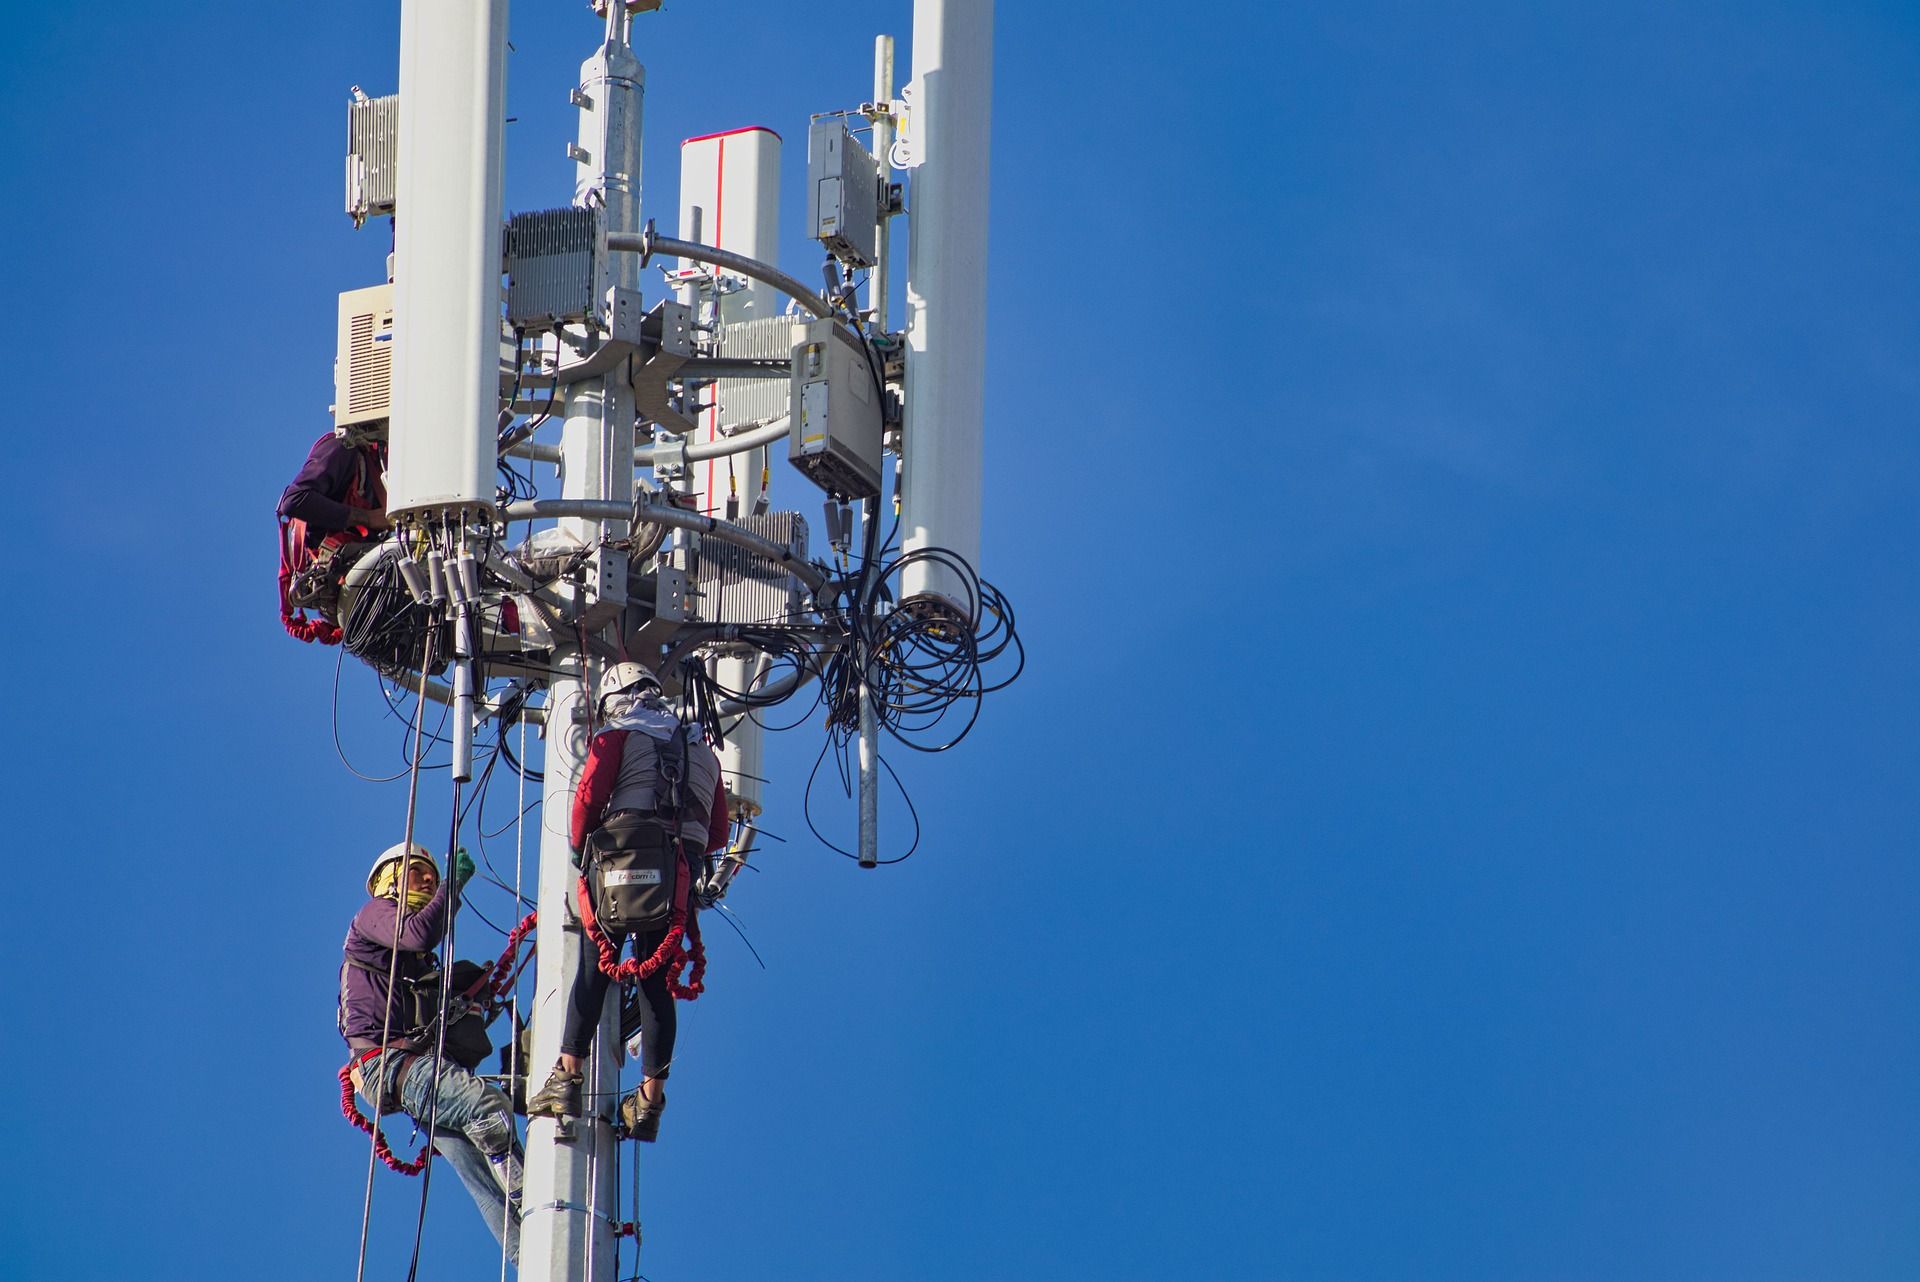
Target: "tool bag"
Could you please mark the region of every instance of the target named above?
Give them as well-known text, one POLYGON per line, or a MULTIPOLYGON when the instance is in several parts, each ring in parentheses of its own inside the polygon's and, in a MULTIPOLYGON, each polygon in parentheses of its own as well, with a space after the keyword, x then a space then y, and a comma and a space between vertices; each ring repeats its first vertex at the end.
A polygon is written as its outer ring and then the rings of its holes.
MULTIPOLYGON (((476 995, 490 968, 472 961, 456 961, 452 966, 451 990, 447 999, 447 1025, 444 1046, 444 1058, 472 1071, 493 1050, 487 1027, 493 1011, 476 995)), ((402 974, 389 1002, 397 1039, 402 1039, 429 1053, 437 1043, 442 977, 429 954, 425 955, 430 969, 414 975, 402 974)), ((387 969, 347 957, 348 964, 386 979, 387 969)))
POLYGON ((610 934, 632 935, 667 928, 676 913, 685 911, 691 879, 676 826, 670 829, 655 816, 629 810, 609 817, 587 840, 588 872, 595 914, 600 928, 610 934))
MULTIPOLYGON (((492 1011, 476 994, 489 974, 489 967, 481 963, 462 960, 453 963, 448 981, 447 1023, 444 1044, 445 1058, 471 1071, 493 1050, 488 1030, 492 1011)), ((422 1022, 423 1045, 429 1045, 436 1031, 439 990, 436 975, 421 981, 431 1002, 422 1022)))

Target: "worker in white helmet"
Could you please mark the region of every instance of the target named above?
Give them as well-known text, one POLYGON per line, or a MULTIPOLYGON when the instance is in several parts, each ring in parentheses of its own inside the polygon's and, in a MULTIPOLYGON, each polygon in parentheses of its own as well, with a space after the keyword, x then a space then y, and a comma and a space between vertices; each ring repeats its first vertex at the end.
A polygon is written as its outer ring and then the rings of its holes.
MULTIPOLYGON (((613 665, 602 679, 597 710, 603 728, 594 738, 575 794, 570 841, 591 882, 598 922, 616 952, 630 934, 636 959, 651 958, 667 939, 671 921, 685 920, 695 861, 727 844, 729 816, 720 762, 710 746, 663 702, 659 680, 641 664, 629 661, 613 665)), ((559 1059, 546 1085, 528 1101, 527 1116, 577 1117, 582 1107, 583 1067, 597 1030, 611 977, 603 970, 595 946, 580 949, 580 963, 571 988, 559 1059)), ((638 978, 642 1082, 619 1110, 631 1136, 646 1142, 657 1138, 677 1032, 673 997, 666 975, 658 970, 638 978)))
POLYGON ((401 843, 383 852, 367 875, 368 900, 356 914, 345 938, 337 1025, 353 1053, 351 1081, 378 1113, 405 1112, 424 1128, 432 1118, 432 1147, 449 1160, 507 1254, 517 1261, 522 1153, 508 1096, 471 1072, 488 1049, 482 1021, 477 1042, 466 1042, 460 1022, 443 1031, 435 1025, 443 1005, 435 950, 444 936, 475 865, 463 849, 455 852, 447 882, 424 845, 401 843))

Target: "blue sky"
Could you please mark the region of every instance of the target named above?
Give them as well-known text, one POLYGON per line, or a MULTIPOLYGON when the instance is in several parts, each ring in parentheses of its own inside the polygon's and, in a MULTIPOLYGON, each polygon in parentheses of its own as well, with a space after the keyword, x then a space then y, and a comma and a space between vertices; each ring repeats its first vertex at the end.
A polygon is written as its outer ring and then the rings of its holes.
MULTIPOLYGON (((901 763, 928 834, 911 862, 865 875, 803 836, 798 790, 820 741, 810 726, 778 741, 771 827, 788 837, 734 900, 768 969, 717 928, 709 996, 687 1012, 667 1134, 642 1172, 650 1279, 1904 1279, 1920 1275, 1920 1021, 1915 1018, 1920 430, 1920 22, 1910 5, 1171 5, 1001 2, 995 106, 985 570, 1015 601, 1031 664, 955 754, 901 763)), ((332 655, 281 636, 272 607, 272 501, 326 420, 336 292, 377 279, 384 240, 339 214, 344 90, 393 86, 398 13, 391 0, 309 7, 212 2, 182 7, 8 6, 1 172, 13 360, 16 897, 6 944, 16 1087, 0 1231, 17 1278, 350 1277, 366 1151, 334 1109, 333 970, 369 855, 398 838, 404 796, 349 777, 329 739, 332 655)), ((752 122, 782 129, 795 182, 807 114, 859 103, 875 30, 908 36, 910 7, 676 3, 639 28, 648 74, 646 204, 670 226, 679 138, 752 122)), ((519 4, 513 17, 509 205, 563 203, 572 70, 594 39, 584 4, 519 4)), ((490 1276, 492 1249, 447 1171, 428 1214, 425 1277, 490 1276)), ((347 670, 341 733, 364 765, 398 759, 372 680, 347 670)), ((371 1278, 403 1275, 415 1186, 382 1176, 371 1278)), ((784 265, 810 279, 815 259, 792 217, 784 265)))

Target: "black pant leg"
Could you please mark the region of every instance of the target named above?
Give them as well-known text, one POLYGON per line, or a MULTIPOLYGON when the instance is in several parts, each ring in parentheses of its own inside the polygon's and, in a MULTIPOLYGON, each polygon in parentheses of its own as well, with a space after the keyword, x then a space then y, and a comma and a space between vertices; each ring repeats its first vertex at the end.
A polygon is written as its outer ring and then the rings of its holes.
MULTIPOLYGON (((677 1037, 677 1010, 663 968, 639 982, 642 1041, 641 1065, 643 1074, 650 1078, 666 1078, 670 1067, 677 1037)), ((635 938, 635 955, 643 959, 651 956, 665 938, 668 931, 662 930, 639 933, 635 938)))
MULTIPOLYGON (((589 1053, 597 1030, 610 980, 600 968, 597 950, 590 939, 582 939, 579 962, 569 994, 569 1001, 560 1049, 565 1054, 584 1057, 589 1053)), ((608 937, 617 955, 625 938, 622 934, 609 933, 608 937)))

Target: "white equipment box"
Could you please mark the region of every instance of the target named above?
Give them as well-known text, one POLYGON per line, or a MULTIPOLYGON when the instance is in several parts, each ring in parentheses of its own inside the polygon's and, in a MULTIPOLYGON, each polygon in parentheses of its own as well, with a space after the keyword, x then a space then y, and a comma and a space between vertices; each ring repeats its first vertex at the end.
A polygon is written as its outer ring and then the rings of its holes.
POLYGON ((876 372, 871 368, 861 340, 846 324, 823 318, 807 325, 804 340, 794 347, 792 355, 790 461, 823 490, 847 501, 879 495, 882 452, 883 405, 876 372))
POLYGON ((390 413, 394 320, 392 283, 387 283, 340 294, 333 412, 336 435, 360 440, 384 437, 390 413))
POLYGON ((811 237, 821 242, 836 259, 852 267, 870 267, 876 262, 876 235, 881 195, 879 171, 875 161, 839 118, 815 121, 808 135, 808 221, 811 237))

